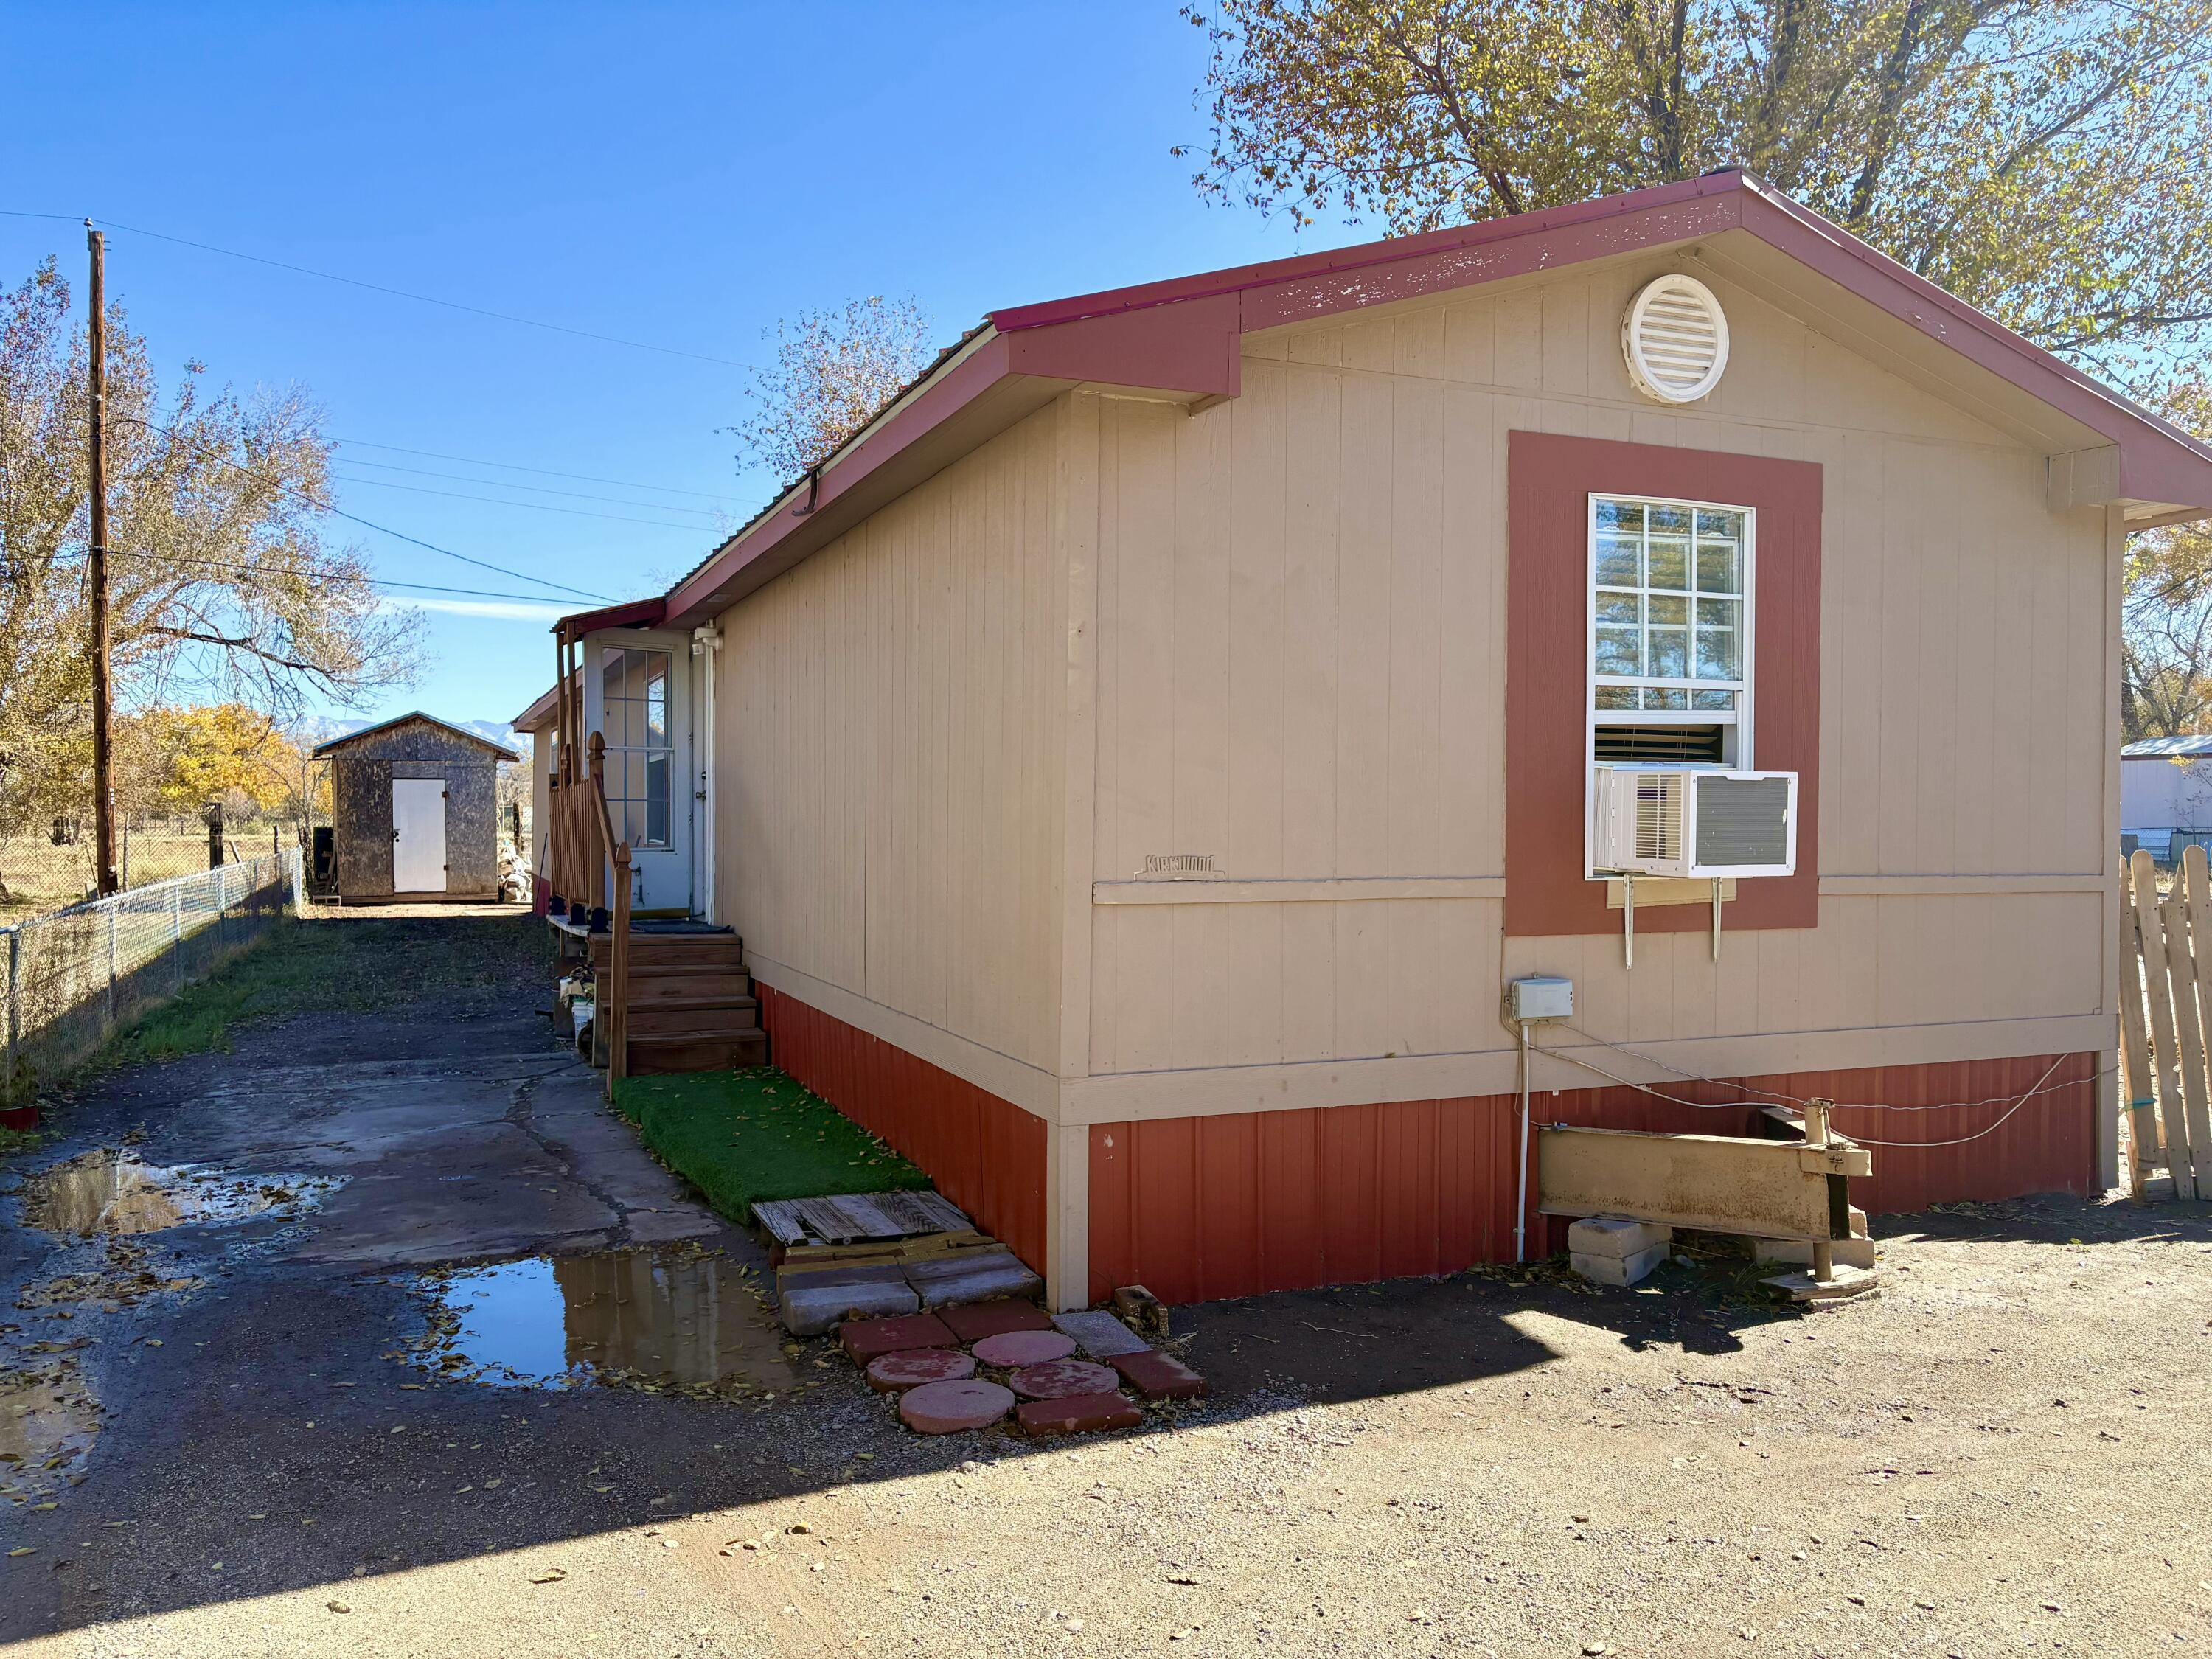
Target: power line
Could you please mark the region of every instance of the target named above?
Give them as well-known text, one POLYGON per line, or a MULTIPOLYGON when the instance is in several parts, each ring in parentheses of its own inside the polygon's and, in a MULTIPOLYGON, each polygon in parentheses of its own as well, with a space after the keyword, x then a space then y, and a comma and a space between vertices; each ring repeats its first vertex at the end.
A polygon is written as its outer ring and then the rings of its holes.
POLYGON ((475 483, 480 486, 635 507, 657 511, 683 512, 712 517, 720 509, 653 501, 640 501, 629 498, 606 496, 593 493, 560 489, 546 486, 490 479, 471 474, 459 474, 374 460, 361 457, 343 457, 343 465, 357 467, 365 466, 418 477, 475 483))
POLYGON ((611 521, 679 530, 696 535, 705 533, 708 526, 605 514, 590 510, 479 495, 390 481, 335 473, 331 476, 338 482, 399 490, 410 493, 611 521))
MULTIPOLYGON (((673 487, 569 472, 353 439, 339 438, 332 441, 343 447, 371 449, 556 477, 574 482, 590 482, 665 494, 683 495, 732 505, 738 504, 738 497, 673 487)), ((386 465, 390 464, 358 461, 352 464, 386 465)))
POLYGON ((142 550, 109 549, 109 556, 144 561, 179 563, 244 574, 287 575, 325 582, 337 582, 434 593, 518 601, 549 605, 546 596, 416 583, 297 567, 243 563, 235 562, 196 558, 186 555, 159 554, 142 550))
POLYGON ((608 596, 572 587, 474 557, 398 531, 335 507, 285 482, 229 459, 227 454, 156 422, 130 416, 115 416, 184 443, 244 476, 257 478, 317 510, 472 566, 572 595, 605 603, 614 602, 608 596))
MULTIPOLYGON (((130 234, 369 291, 516 325, 663 355, 743 369, 757 370, 757 366, 746 362, 517 315, 242 252, 95 217, 88 217, 87 222, 130 234)), ((76 216, 6 210, 6 216, 67 221, 76 216)))

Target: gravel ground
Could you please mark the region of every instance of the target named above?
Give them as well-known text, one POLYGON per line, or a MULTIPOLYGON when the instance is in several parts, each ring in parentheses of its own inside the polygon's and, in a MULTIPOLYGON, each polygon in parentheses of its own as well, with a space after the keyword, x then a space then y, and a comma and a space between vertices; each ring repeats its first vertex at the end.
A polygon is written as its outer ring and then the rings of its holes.
MULTIPOLYGON (((2212 1641, 2212 1427, 2204 1402, 2212 1310, 2212 1210, 2045 1199, 1875 1221, 1886 1279, 1879 1298, 1800 1315, 1753 1300, 1740 1273, 1671 1266, 1636 1292, 1592 1290, 1547 1269, 1285 1295, 1176 1310, 1176 1329, 1214 1397, 1123 1437, 1033 1446, 1003 1434, 918 1439, 821 1344, 789 1357, 803 1386, 743 1404, 600 1387, 549 1393, 438 1382, 388 1358, 424 1330, 423 1303, 390 1267, 449 1237, 455 1261, 683 1235, 740 1255, 745 1249, 589 1120, 587 1091, 528 1024, 539 988, 522 976, 500 998, 262 1029, 231 1054, 124 1074, 87 1093, 39 1164, 141 1130, 149 1158, 240 1153, 236 1125, 262 1085, 330 1098, 345 1131, 295 1132, 288 1168, 350 1170, 350 1184, 318 1213, 141 1237, 158 1279, 201 1279, 82 1319, 83 1376, 106 1412, 98 1443, 53 1512, 0 1514, 0 1640, 24 1656, 329 1655, 1582 1655, 2160 1653, 2212 1641), (501 1089, 466 1151, 487 1191, 450 1179, 457 1154, 359 1103, 420 1086, 461 1103, 501 1089), (368 1192, 411 1218, 387 1237, 368 1225, 368 1192), (394 1066, 394 1030, 420 1071, 394 1066)), ((0 1228, 0 1285, 14 1297, 58 1268, 26 1229, 0 1228)))

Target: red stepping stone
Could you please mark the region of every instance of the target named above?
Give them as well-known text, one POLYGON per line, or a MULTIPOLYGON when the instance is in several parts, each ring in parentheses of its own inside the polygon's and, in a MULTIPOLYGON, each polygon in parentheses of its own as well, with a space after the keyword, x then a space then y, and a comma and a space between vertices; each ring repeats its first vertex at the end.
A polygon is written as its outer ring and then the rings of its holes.
POLYGON ((972 1379, 928 1382, 909 1389, 900 1397, 900 1418, 911 1430, 927 1434, 942 1434, 986 1428, 1000 1420, 1015 1404, 1014 1396, 1006 1387, 972 1379))
POLYGON ((1113 1394, 1118 1389, 1118 1376, 1109 1367, 1088 1361, 1064 1358, 1030 1365, 1013 1372, 1008 1381, 1014 1391, 1029 1400, 1052 1400, 1075 1396, 1113 1394))
POLYGON ((848 1321, 839 1329, 840 1342, 849 1357, 862 1365, 884 1354, 905 1350, 927 1348, 951 1348, 957 1346, 951 1332, 933 1314, 920 1314, 872 1320, 848 1321))
POLYGON ((939 1316, 962 1343, 971 1343, 1009 1332, 1051 1330, 1052 1322, 1040 1308, 1029 1302, 1002 1298, 939 1310, 939 1316))
POLYGON ((1024 1403, 1017 1410, 1018 1423, 1024 1432, 1033 1436, 1088 1432, 1134 1427, 1143 1419, 1140 1407, 1118 1393, 1098 1393, 1063 1397, 1024 1403))
POLYGON ((1142 1352, 1113 1356, 1108 1363, 1146 1399, 1185 1399, 1202 1396, 1207 1388, 1202 1376, 1179 1358, 1148 1348, 1142 1352))
POLYGON ((1069 1358, 1077 1347, 1073 1339, 1056 1330, 1012 1330, 992 1335, 975 1342, 973 1349, 975 1358, 990 1365, 1012 1368, 1027 1367, 1069 1358))
POLYGON ((870 1361, 866 1370, 870 1385, 879 1392, 898 1392, 927 1383, 964 1380, 974 1376, 976 1362, 965 1354, 950 1349, 915 1349, 895 1351, 870 1361))

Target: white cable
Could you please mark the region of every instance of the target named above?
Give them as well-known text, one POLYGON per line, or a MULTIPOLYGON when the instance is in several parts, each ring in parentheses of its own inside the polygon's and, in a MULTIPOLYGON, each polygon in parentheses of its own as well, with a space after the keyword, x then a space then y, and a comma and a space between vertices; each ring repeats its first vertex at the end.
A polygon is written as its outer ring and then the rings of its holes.
MULTIPOLYGON (((1934 1110, 1992 1104, 2012 1099, 2012 1106, 1993 1123, 1969 1135, 1941 1141, 1891 1141, 1852 1135, 1846 1137, 1857 1145, 1906 1150, 1962 1145, 1990 1135, 2021 1109, 2030 1098, 2043 1093, 2082 1086, 2094 1079, 2069 1081, 2048 1090, 2044 1086, 2068 1056, 2059 1055, 2033 1086, 2016 1098, 2007 1095, 1978 1102, 1960 1102, 1917 1107, 1885 1107, 1876 1103, 1832 1103, 1835 1109, 1905 1109, 1934 1110)), ((1704 1103, 1686 1100, 1621 1077, 1558 1048, 1538 1050, 1620 1085, 1674 1104, 1701 1109, 1742 1109, 1746 1102, 1704 1103)), ((1731 1087, 1715 1079, 1688 1079, 1731 1087)))
MULTIPOLYGON (((1968 1135, 1942 1141, 1905 1142, 1869 1139, 1855 1136, 1850 1137, 1859 1145, 1898 1149, 1935 1148, 1963 1145, 1991 1134, 2026 1105, 2029 1098, 2042 1091, 2042 1087, 2068 1056, 2061 1055, 2055 1059, 2035 1086, 2021 1095, 2008 1109, 1988 1127, 1968 1135)), ((2080 1086, 2075 1084, 2060 1086, 2080 1086)))
MULTIPOLYGON (((1648 1054, 1604 1040, 1563 1021, 1562 1026, 1591 1043, 1636 1059, 1666 1072, 1678 1079, 1735 1090, 1798 1108, 1809 1103, 1805 1098, 1758 1088, 1734 1080, 1717 1079, 1683 1072, 1648 1054)), ((2023 1097, 2008 1093, 1978 1100, 1921 1103, 1830 1102, 1833 1109, 1904 1111, 1929 1111, 1957 1109, 1997 1104, 2023 1097)), ((1557 1049, 1540 1050, 1609 1077, 1613 1075, 1557 1049)), ((1674 1103, 1717 1109, 1745 1104, 1740 1102, 1712 1103, 1678 1101, 1674 1103)), ((2030 1091, 2030 1094, 2052 1092, 2078 1085, 2073 1081, 2030 1091)), ((1626 1086, 1644 1088, 1624 1079, 1613 1078, 1626 1086)), ((2094 1077, 2112 1074, 2118 1067, 2106 1067, 2094 1077)))

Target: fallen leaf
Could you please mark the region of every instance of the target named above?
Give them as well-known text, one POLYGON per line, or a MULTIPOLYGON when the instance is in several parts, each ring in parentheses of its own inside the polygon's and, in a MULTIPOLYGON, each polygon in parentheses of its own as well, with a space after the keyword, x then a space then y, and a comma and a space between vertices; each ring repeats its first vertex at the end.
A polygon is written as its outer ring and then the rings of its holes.
POLYGON ((564 1581, 568 1577, 564 1568, 554 1567, 541 1574, 534 1576, 530 1582, 538 1584, 548 1584, 564 1581))
POLYGON ((343 1614, 349 1613, 351 1610, 349 1604, 337 1600, 330 1600, 325 1605, 332 1613, 343 1614))

